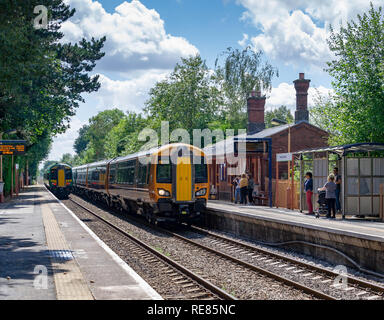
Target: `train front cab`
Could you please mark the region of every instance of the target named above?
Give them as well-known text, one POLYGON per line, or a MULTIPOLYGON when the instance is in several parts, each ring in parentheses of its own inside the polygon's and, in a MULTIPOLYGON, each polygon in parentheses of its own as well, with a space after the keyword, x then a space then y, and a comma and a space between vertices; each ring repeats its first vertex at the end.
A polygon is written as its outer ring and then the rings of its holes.
POLYGON ((49 168, 47 175, 49 182, 49 187, 53 194, 62 199, 66 199, 72 190, 72 170, 70 166, 60 164, 56 164, 49 168))
POLYGON ((163 148, 153 155, 152 160, 153 161, 151 176, 155 183, 149 184, 153 187, 150 192, 154 199, 155 203, 156 220, 160 221, 193 222, 199 219, 206 208, 206 204, 208 199, 208 188, 209 184, 208 177, 208 171, 204 153, 199 149, 192 146, 182 145, 172 146, 172 149, 163 148))

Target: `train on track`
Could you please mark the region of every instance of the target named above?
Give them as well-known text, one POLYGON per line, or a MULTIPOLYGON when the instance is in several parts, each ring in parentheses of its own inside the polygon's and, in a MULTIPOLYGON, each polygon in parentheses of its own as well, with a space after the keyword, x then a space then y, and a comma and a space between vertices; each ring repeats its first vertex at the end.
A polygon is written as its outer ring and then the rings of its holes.
POLYGON ((72 191, 73 182, 72 169, 68 164, 57 163, 52 165, 48 168, 44 174, 44 184, 54 195, 60 199, 67 199, 69 195, 72 191))
POLYGON ((89 164, 73 168, 74 182, 73 187, 74 193, 106 204, 119 210, 124 210, 142 215, 150 222, 185 222, 190 223, 198 219, 205 210, 208 198, 209 186, 208 168, 205 154, 202 150, 191 145, 178 143, 164 146, 126 156, 89 164))

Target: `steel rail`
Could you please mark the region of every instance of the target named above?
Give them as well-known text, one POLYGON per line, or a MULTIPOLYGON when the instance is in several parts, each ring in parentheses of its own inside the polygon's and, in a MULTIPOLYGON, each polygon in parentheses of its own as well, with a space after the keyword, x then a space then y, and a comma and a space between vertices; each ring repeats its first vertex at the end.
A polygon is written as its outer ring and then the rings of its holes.
MULTIPOLYGON (((165 229, 158 226, 155 226, 143 221, 139 221, 136 217, 129 217, 138 222, 144 224, 152 228, 161 232, 177 238, 183 241, 199 247, 204 250, 215 254, 258 273, 263 274, 269 277, 285 284, 291 287, 298 289, 315 297, 320 299, 329 300, 338 300, 333 297, 315 289, 306 286, 302 284, 284 277, 260 267, 253 265, 206 246, 192 240, 184 237, 178 234, 165 229)), ((90 210, 72 199, 70 200, 86 210, 97 216, 97 214, 95 214, 90 210)), ((167 259, 170 259, 155 250, 155 253, 155 254, 163 256, 167 259)), ((185 268, 176 262, 172 261, 178 266, 185 268)), ((100 217, 104 222, 111 224, 104 219, 100 217)), ((200 277, 194 274, 190 277, 200 277)), ((140 242, 142 241, 136 238, 134 238, 140 242)), ((150 251, 154 250, 150 247, 150 251)), ((128 237, 134 237, 130 235, 128 237)), ((216 287, 217 289, 222 290, 216 287)))
POLYGON ((153 254, 159 258, 183 273, 216 295, 222 299, 227 300, 236 300, 238 299, 223 290, 219 288, 210 282, 204 279, 195 273, 181 265, 177 262, 171 259, 165 255, 159 252, 144 242, 128 233, 105 219, 101 217, 88 208, 84 206, 76 201, 70 198, 69 200, 88 212, 110 227, 131 240, 143 248, 147 251, 153 254))
MULTIPOLYGON (((204 229, 195 226, 191 226, 190 229, 195 232, 201 234, 210 236, 215 238, 235 245, 244 247, 244 248, 264 254, 268 255, 275 258, 287 261, 293 264, 296 264, 309 269, 334 277, 340 276, 340 273, 335 272, 315 265, 312 265, 306 262, 297 260, 293 258, 274 252, 254 246, 250 244, 243 243, 236 240, 232 239, 216 234, 204 229)), ((374 290, 378 292, 384 293, 384 287, 379 285, 374 284, 357 278, 350 275, 342 275, 345 276, 348 282, 370 289, 374 290)))

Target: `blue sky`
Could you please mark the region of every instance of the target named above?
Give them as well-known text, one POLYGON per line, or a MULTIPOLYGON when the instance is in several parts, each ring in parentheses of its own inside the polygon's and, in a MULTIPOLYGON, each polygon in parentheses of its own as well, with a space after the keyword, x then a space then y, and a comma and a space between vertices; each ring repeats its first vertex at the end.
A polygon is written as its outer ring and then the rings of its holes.
MULTIPOLYGON (((199 53, 206 60, 209 67, 213 67, 216 57, 228 47, 241 48, 249 45, 255 50, 262 50, 267 60, 279 70, 280 76, 274 79, 272 92, 268 93, 266 109, 274 109, 283 104, 288 106, 293 112, 295 108, 295 93, 292 81, 298 78, 299 72, 305 72, 306 78, 311 79, 311 88, 309 92, 309 103, 313 104, 313 98, 317 93, 326 94, 331 91, 331 79, 324 70, 327 61, 333 58, 325 39, 329 36, 329 24, 338 28, 340 21, 344 22, 367 10, 370 1, 362 0, 227 0, 64 0, 77 10, 75 16, 65 23, 62 29, 65 35, 64 41, 76 42, 83 38, 106 36, 105 56, 98 64, 94 72, 100 75, 101 88, 98 92, 83 96, 87 102, 81 105, 71 123, 71 127, 66 133, 55 138, 49 159, 59 159, 63 153, 74 153, 72 146, 80 127, 87 123, 88 119, 103 110, 116 107, 126 111, 130 110, 140 112, 148 96, 148 90, 158 81, 162 80, 173 68, 180 58, 199 53)), ((384 4, 384 0, 373 0, 374 5, 384 4)))

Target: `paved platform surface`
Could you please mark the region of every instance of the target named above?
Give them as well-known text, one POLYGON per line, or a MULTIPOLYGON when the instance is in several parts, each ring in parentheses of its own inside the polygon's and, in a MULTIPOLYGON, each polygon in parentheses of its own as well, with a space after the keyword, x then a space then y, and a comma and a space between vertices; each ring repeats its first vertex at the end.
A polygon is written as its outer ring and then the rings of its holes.
POLYGON ((210 200, 208 203, 208 209, 216 210, 234 214, 250 216, 256 218, 304 227, 318 230, 322 230, 339 234, 352 236, 364 239, 379 241, 384 242, 384 223, 377 221, 368 221, 360 219, 350 219, 342 220, 341 216, 334 220, 322 218, 317 219, 313 216, 307 216, 300 212, 284 209, 280 209, 258 206, 251 206, 237 205, 227 202, 215 200, 210 200))
POLYGON ((8 203, 0 205, 0 299, 18 300, 22 299, 49 300, 107 300, 114 299, 135 300, 162 299, 157 293, 123 261, 98 238, 91 230, 60 202, 55 199, 43 186, 32 186, 25 189, 18 198, 8 203))

